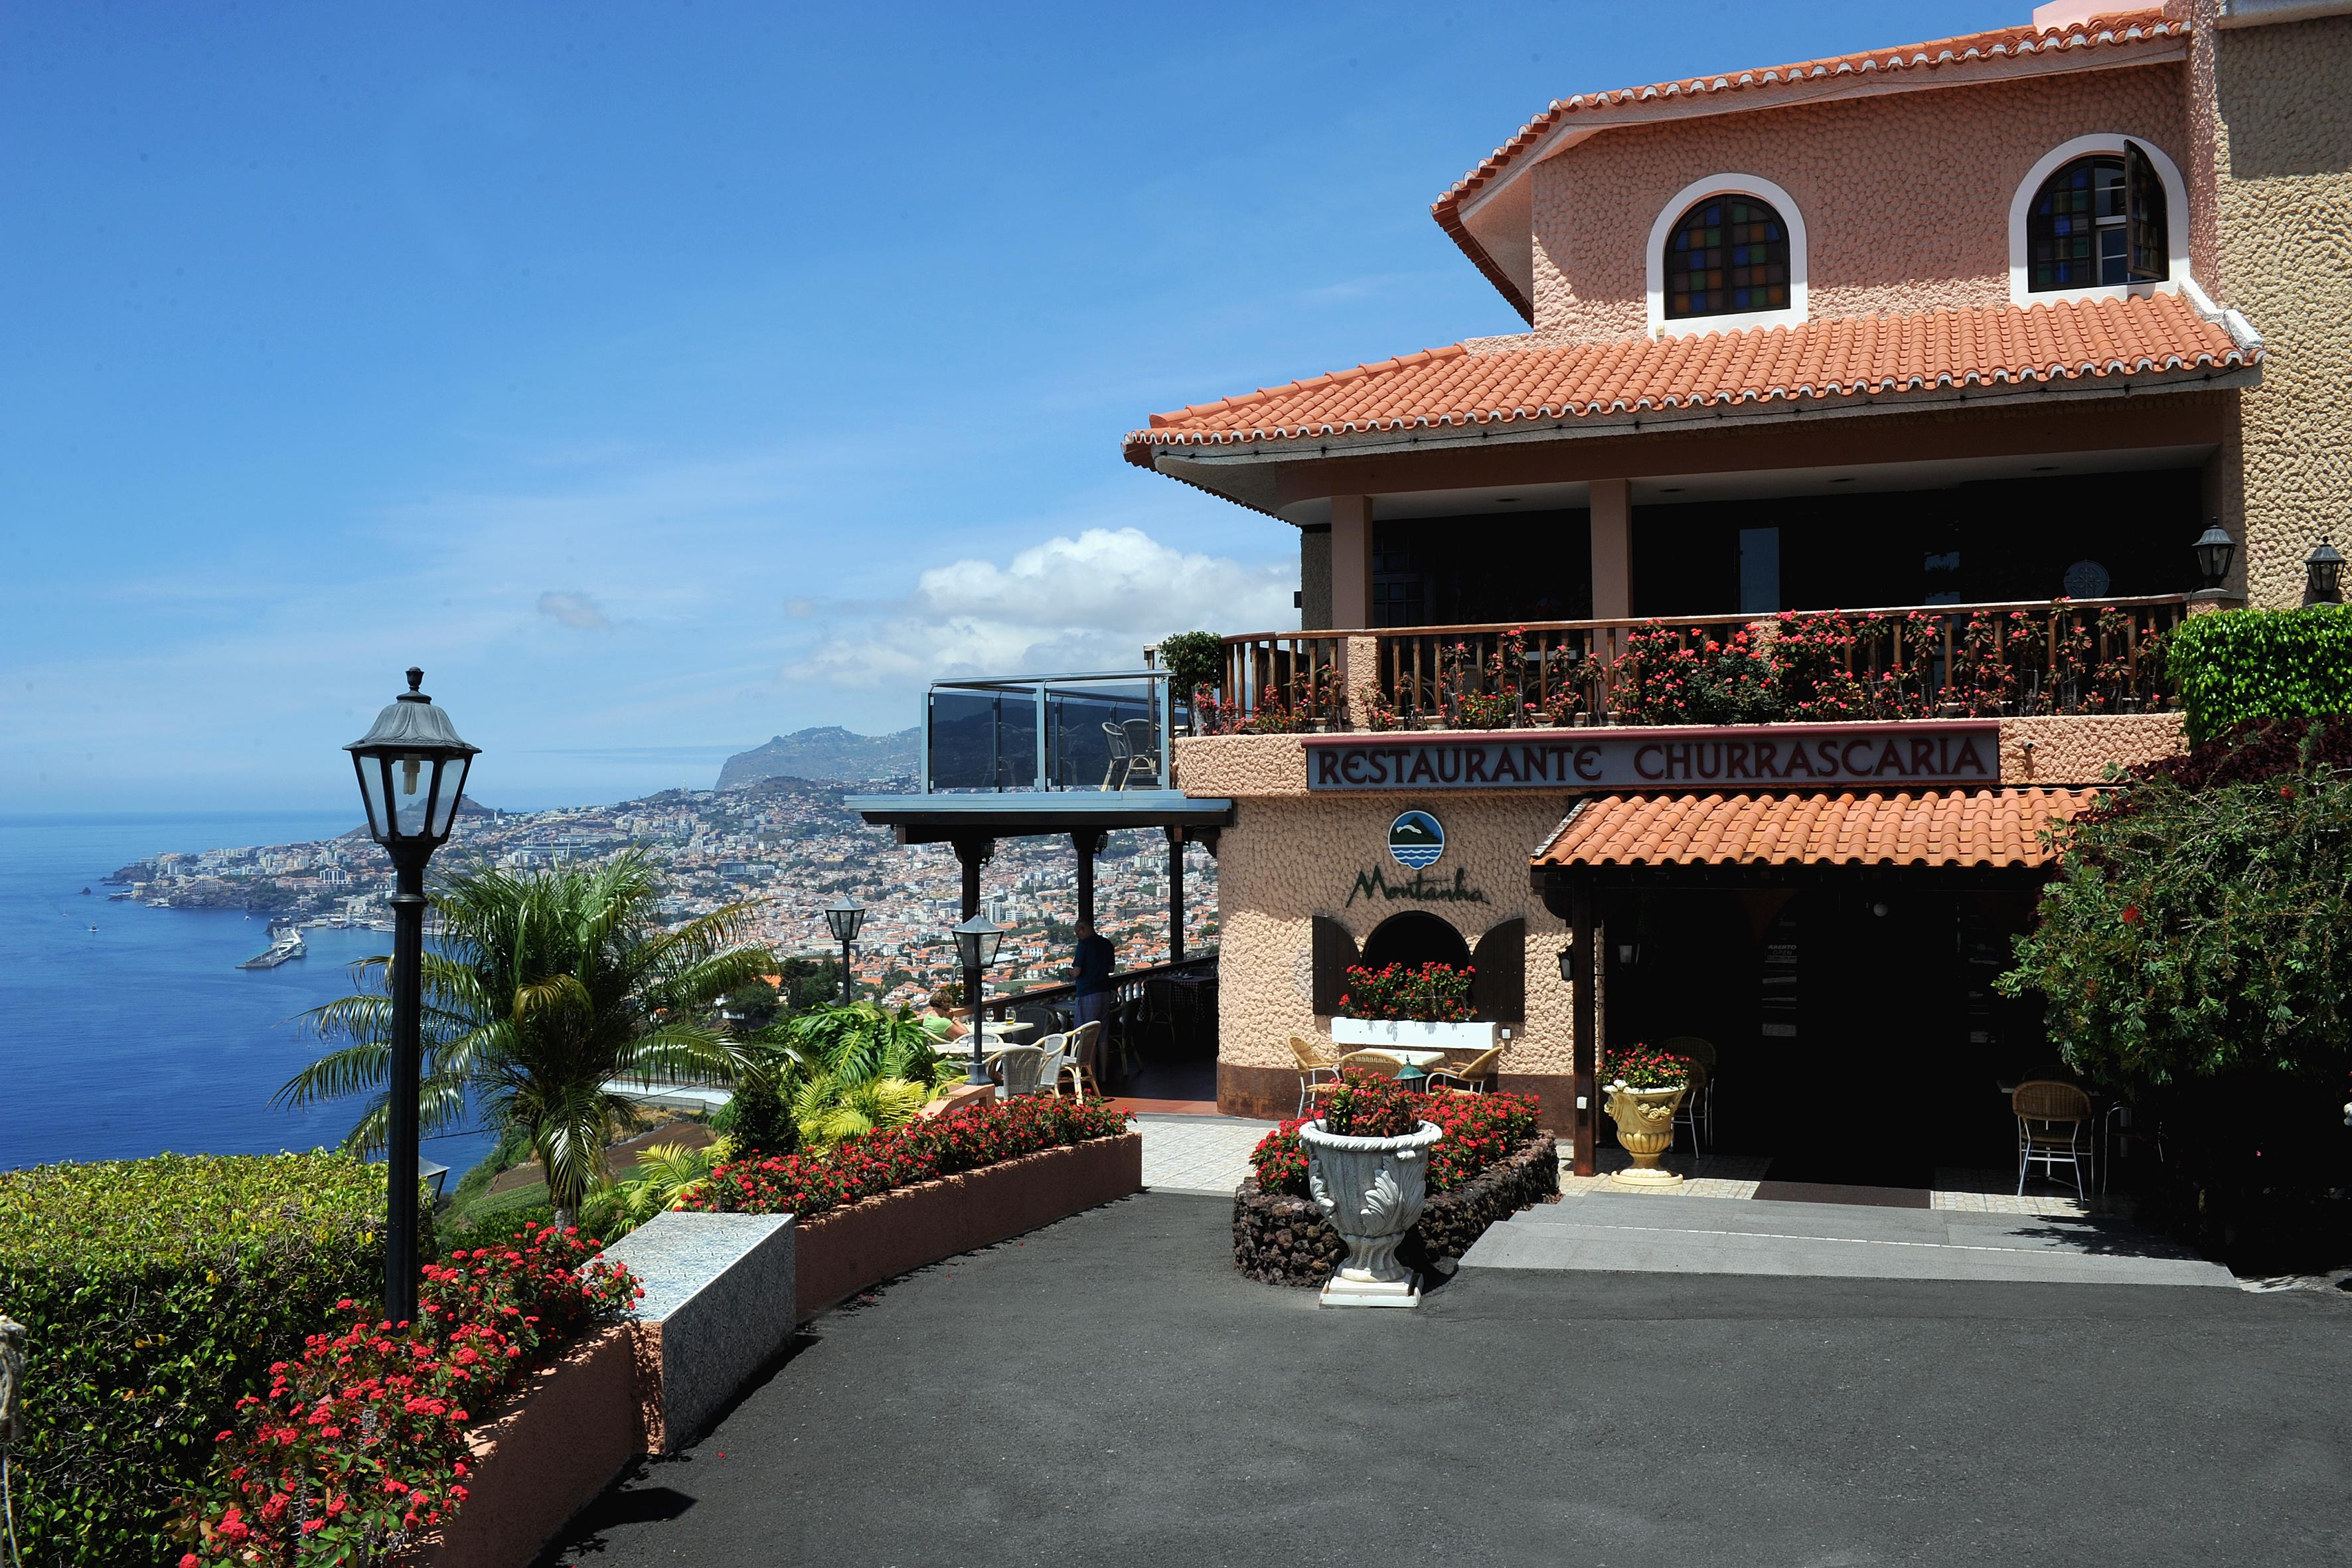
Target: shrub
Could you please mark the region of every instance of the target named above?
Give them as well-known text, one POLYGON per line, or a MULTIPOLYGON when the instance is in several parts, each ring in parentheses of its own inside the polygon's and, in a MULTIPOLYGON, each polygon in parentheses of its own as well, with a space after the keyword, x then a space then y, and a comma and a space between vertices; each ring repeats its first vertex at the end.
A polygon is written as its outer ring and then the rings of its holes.
POLYGON ((2352 713, 2352 609, 2339 606, 2314 606, 2291 612, 2251 609, 2193 616, 2170 634, 2166 648, 2167 674, 2183 700, 2191 743, 2205 742, 2252 721, 2352 713))
POLYGON ((1171 688, 1180 698, 1203 689, 1216 689, 1223 679, 1224 653, 1222 639, 1211 631, 1192 631, 1175 635, 1162 640, 1159 647, 1159 662, 1171 675, 1171 688))
POLYGON ((1372 1138, 1396 1138, 1414 1133, 1421 1121, 1413 1096, 1394 1079, 1375 1075, 1349 1073, 1327 1097, 1321 1120, 1325 1131, 1335 1135, 1372 1138))
MULTIPOLYGON (((1414 1121, 1428 1121, 1443 1128, 1445 1136, 1429 1151, 1427 1183, 1431 1194, 1454 1190, 1511 1154, 1538 1132, 1538 1101, 1529 1095, 1499 1092, 1479 1095, 1439 1094, 1407 1096, 1414 1121)), ((1308 1196, 1307 1153, 1297 1131, 1313 1118, 1287 1119, 1255 1145, 1249 1158, 1263 1191, 1308 1196)))
POLYGON ((1603 1084, 1623 1083, 1627 1088, 1638 1089, 1673 1089, 1689 1084, 1692 1066, 1688 1058, 1637 1044, 1626 1048, 1604 1053, 1601 1078, 1603 1084))
POLYGON ((381 1289, 383 1172, 346 1155, 321 1152, 257 1157, 179 1156, 0 1172, 0 1310, 27 1326, 24 1438, 13 1457, 16 1535, 29 1568, 165 1561, 165 1536, 179 1504, 201 1477, 224 1414, 273 1358, 295 1352, 339 1299, 381 1289))
POLYGON ((1026 1096, 1005 1101, 985 1101, 957 1115, 856 1135, 824 1152, 720 1163, 705 1183, 680 1201, 681 1208, 710 1212, 795 1213, 804 1219, 906 1185, 999 1163, 1048 1149, 1124 1133, 1130 1113, 1097 1102, 1044 1096, 1026 1096))
POLYGON ((1377 970, 1352 964, 1346 971, 1348 986, 1337 1004, 1340 1015, 1359 1018, 1428 1022, 1469 1022, 1473 1012, 1472 992, 1475 980, 1474 969, 1431 963, 1413 970, 1393 963, 1377 970))
POLYGON ((1781 702, 1773 660, 1745 627, 1725 639, 1708 638, 1703 628, 1690 627, 1688 637, 1661 623, 1652 622, 1628 635, 1626 650, 1615 666, 1612 704, 1625 722, 1643 724, 1724 724, 1770 721, 1781 716, 1781 702))
POLYGON ((625 1269, 595 1257, 600 1242, 551 1226, 514 1232, 501 1246, 460 1251, 424 1269, 417 1324, 393 1324, 357 1300, 340 1300, 341 1331, 310 1335, 299 1356, 272 1363, 266 1393, 241 1397, 229 1429, 222 1431, 205 1498, 191 1521, 194 1549, 179 1558, 182 1568, 215 1562, 265 1568, 304 1563, 375 1563, 458 1511, 467 1498, 466 1428, 478 1409, 553 1357, 594 1318, 625 1309, 643 1293, 625 1269))

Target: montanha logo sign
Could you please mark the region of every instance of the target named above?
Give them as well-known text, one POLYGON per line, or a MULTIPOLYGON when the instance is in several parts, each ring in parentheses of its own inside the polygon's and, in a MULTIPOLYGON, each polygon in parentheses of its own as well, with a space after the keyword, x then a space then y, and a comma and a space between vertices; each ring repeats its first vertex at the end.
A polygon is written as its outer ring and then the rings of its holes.
POLYGON ((1388 844, 1390 854, 1397 862, 1410 869, 1419 870, 1433 864, 1443 856, 1445 840, 1443 826, 1433 816, 1423 810, 1409 810, 1395 818, 1389 830, 1388 844))
POLYGON ((1391 881, 1378 866, 1358 873, 1346 902, 1349 907, 1360 897, 1368 900, 1378 898, 1393 901, 1489 903, 1485 891, 1466 885, 1466 868, 1456 868, 1451 880, 1432 877, 1424 870, 1416 870, 1411 879, 1391 881))

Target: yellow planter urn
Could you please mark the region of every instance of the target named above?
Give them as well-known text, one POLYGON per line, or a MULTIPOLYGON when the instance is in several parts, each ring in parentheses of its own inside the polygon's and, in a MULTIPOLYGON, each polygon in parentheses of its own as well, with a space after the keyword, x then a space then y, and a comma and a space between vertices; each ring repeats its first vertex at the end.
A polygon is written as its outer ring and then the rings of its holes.
POLYGON ((1616 1123, 1619 1142, 1631 1158, 1631 1168, 1616 1173, 1613 1179, 1621 1185, 1663 1189, 1683 1184, 1684 1176, 1660 1167, 1660 1158, 1672 1148, 1675 1112, 1688 1090, 1688 1084, 1656 1089, 1631 1089, 1621 1081, 1609 1086, 1604 1107, 1616 1123))

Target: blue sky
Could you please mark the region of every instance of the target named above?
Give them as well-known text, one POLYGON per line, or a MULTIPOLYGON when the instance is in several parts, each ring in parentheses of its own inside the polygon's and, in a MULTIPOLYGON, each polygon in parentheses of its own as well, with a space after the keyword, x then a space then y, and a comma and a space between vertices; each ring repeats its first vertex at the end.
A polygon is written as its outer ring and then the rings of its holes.
POLYGON ((1152 411, 1521 324, 1426 216, 1428 202, 1555 95, 2021 22, 2027 4, 1748 4, 1282 7, 621 5, 16 5, 0 52, 0 277, 7 303, 0 346, 0 796, 18 811, 338 805, 353 788, 341 753, 415 661, 483 755, 475 792, 499 805, 603 801, 713 777, 725 753, 811 723, 901 729, 932 672, 1131 664, 1146 637, 1196 625, 1228 632, 1291 624, 1297 542, 1289 529, 1123 464, 1118 438, 1152 411))

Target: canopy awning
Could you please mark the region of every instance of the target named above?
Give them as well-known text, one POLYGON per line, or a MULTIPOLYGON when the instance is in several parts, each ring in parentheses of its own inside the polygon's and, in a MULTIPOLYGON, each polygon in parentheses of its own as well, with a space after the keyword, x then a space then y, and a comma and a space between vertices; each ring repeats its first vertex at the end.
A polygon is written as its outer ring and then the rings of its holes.
POLYGON ((870 825, 891 826, 900 844, 1051 835, 1130 828, 1175 828, 1200 835, 1230 824, 1234 808, 1232 800, 1195 798, 1175 790, 1055 790, 1052 791, 946 793, 852 796, 844 803, 870 825))
POLYGON ((1538 871, 1572 868, 1814 866, 2037 869, 2054 865, 2058 852, 2041 839, 2043 828, 2069 820, 2095 801, 2097 790, 2014 788, 1975 791, 1834 795, 1694 794, 1594 796, 1579 803, 1532 860, 1538 871))

